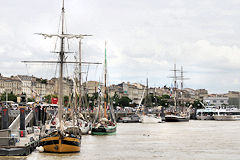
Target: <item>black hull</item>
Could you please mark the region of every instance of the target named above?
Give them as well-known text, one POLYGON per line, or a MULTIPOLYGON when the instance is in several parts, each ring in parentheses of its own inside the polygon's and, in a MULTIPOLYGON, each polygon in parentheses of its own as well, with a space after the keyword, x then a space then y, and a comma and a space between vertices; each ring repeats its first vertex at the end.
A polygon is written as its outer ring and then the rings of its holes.
POLYGON ((127 121, 123 121, 122 123, 140 123, 140 121, 138 120, 131 120, 127 121))
POLYGON ((22 147, 12 147, 8 146, 10 147, 1 147, 0 150, 0 156, 27 156, 36 148, 31 148, 30 146, 22 147))
POLYGON ((140 123, 140 121, 138 120, 119 120, 118 123, 140 123))
POLYGON ((189 120, 189 118, 185 118, 179 117, 180 118, 176 117, 165 117, 165 122, 188 122, 189 120))

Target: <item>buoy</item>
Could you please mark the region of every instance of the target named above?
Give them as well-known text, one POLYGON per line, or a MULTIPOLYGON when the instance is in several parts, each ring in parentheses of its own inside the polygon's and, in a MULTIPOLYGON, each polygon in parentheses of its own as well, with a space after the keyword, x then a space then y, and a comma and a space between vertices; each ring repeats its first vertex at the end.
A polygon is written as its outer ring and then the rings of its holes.
POLYGON ((36 149, 40 152, 44 152, 44 149, 41 145, 40 147, 36 147, 36 149))

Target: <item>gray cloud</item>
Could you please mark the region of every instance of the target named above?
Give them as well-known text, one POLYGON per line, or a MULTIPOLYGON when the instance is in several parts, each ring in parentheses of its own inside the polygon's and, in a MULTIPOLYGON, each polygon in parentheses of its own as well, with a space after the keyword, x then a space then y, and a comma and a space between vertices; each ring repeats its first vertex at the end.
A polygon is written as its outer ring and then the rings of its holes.
MULTIPOLYGON (((173 0, 169 1, 157 0, 123 0, 118 2, 110 0, 91 0, 85 1, 74 0, 70 1, 66 1, 66 17, 67 29, 73 33, 93 34, 95 36, 83 39, 83 59, 86 61, 99 61, 103 62, 104 54, 104 41, 107 40, 107 45, 109 80, 110 83, 117 83, 122 81, 139 82, 145 83, 146 76, 149 77, 150 85, 155 86, 171 85, 172 80, 166 77, 173 75, 169 70, 173 68, 175 61, 180 68, 182 64, 187 71, 186 77, 192 78, 185 82, 186 87, 197 88, 206 88, 213 92, 226 92, 229 90, 239 90, 240 86, 240 76, 237 74, 240 68, 240 40, 239 31, 240 25, 239 20, 240 12, 239 8, 240 2, 236 0, 210 0, 195 1, 189 0, 173 0)), ((23 1, 17 0, 15 1, 6 1, 1 4, 0 9, 1 20, 0 23, 0 61, 1 65, 0 72, 8 76, 12 74, 31 74, 48 77, 55 73, 55 66, 48 65, 44 66, 35 65, 28 67, 29 72, 26 71, 25 65, 20 63, 21 60, 44 60, 55 59, 56 55, 48 52, 54 49, 54 41, 42 38, 33 34, 38 32, 49 33, 56 33, 58 26, 61 7, 61 0, 23 1)), ((94 80, 98 80, 102 73, 102 66, 90 66, 89 79, 94 80)), ((77 42, 71 42, 72 50, 77 51, 78 49, 77 42)), ((73 66, 69 66, 68 69, 71 75, 73 66)), ((69 59, 73 59, 73 55, 69 55, 69 59)))

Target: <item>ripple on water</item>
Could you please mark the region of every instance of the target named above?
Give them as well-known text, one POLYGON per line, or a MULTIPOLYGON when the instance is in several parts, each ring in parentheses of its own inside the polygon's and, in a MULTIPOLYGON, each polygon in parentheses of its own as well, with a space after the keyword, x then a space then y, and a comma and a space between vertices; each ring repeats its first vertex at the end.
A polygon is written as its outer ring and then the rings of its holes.
POLYGON ((240 121, 223 122, 221 121, 189 121, 191 122, 175 123, 143 124, 134 123, 132 124, 118 124, 117 133, 116 135, 106 136, 94 136, 88 135, 82 137, 81 152, 72 154, 61 154, 39 153, 36 151, 27 157, 0 157, 0 160, 5 159, 37 160, 62 160, 69 159, 76 160, 74 159, 85 160, 97 160, 101 159, 106 160, 144 160, 148 159, 165 160, 187 160, 185 159, 194 160, 204 159, 213 160, 240 160, 240 138, 238 135, 240 132, 240 121))

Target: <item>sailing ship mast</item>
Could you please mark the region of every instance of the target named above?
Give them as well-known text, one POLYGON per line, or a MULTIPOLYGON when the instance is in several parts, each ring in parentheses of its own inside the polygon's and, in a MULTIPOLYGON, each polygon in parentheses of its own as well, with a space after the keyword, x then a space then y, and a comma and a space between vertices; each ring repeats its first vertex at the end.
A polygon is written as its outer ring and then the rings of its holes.
POLYGON ((149 104, 148 101, 148 77, 146 80, 146 94, 144 102, 143 115, 144 115, 146 110, 146 106, 149 104))
POLYGON ((82 70, 81 72, 82 68, 81 61, 82 61, 81 54, 81 38, 79 41, 79 63, 80 61, 79 66, 79 112, 81 112, 81 108, 82 100, 81 102, 82 93, 81 95, 82 91, 81 89, 82 87, 81 82, 82 78, 81 73, 82 75, 82 70))
MULTIPOLYGON (((63 129, 62 122, 61 124, 62 120, 62 111, 63 113, 62 109, 63 93, 63 64, 65 55, 64 50, 64 42, 65 38, 63 35, 60 39, 61 41, 60 54, 59 52, 60 60, 60 69, 59 86, 59 99, 58 104, 59 102, 58 114, 60 125, 60 126, 59 130, 62 131, 63 129)), ((64 5, 64 0, 63 0, 62 7, 61 17, 62 19, 61 23, 62 25, 61 30, 61 34, 64 35, 64 16, 65 12, 64 5)))
POLYGON ((176 69, 176 64, 174 64, 174 66, 173 70, 170 70, 174 72, 173 76, 168 78, 172 78, 174 82, 174 89, 173 87, 174 95, 174 109, 177 110, 177 79, 178 79, 177 75, 177 71, 180 71, 176 69))
POLYGON ((170 71, 173 71, 174 73, 173 77, 171 77, 169 78, 173 78, 174 82, 174 106, 176 110, 177 108, 177 80, 180 79, 181 81, 181 96, 180 94, 181 98, 180 96, 181 100, 181 104, 183 100, 182 91, 183 93, 183 81, 188 79, 189 78, 184 78, 183 74, 184 72, 183 73, 183 68, 181 65, 181 70, 177 70, 176 68, 176 64, 174 64, 174 69, 170 71), (177 71, 180 71, 181 75, 179 76, 177 76, 177 71))
POLYGON ((176 68, 176 64, 174 64, 174 71, 173 69, 174 73, 174 78, 173 76, 174 80, 174 106, 176 110, 177 104, 177 94, 176 96, 177 92, 177 79, 176 70, 177 72, 176 68))
POLYGON ((106 40, 105 42, 105 54, 104 69, 104 117, 107 118, 107 110, 106 112, 107 104, 107 89, 106 85, 107 77, 107 66, 106 51, 106 40))
POLYGON ((184 107, 183 100, 183 92, 184 84, 184 80, 188 80, 190 78, 185 78, 183 74, 184 73, 185 73, 183 70, 183 66, 181 66, 181 77, 180 75, 181 83, 181 103, 184 107))
POLYGON ((72 34, 68 34, 64 33, 64 21, 65 11, 64 4, 64 0, 62 0, 61 19, 61 33, 59 34, 52 34, 36 33, 36 34, 44 36, 44 38, 50 38, 55 37, 60 38, 60 52, 56 52, 54 53, 59 53, 59 61, 23 61, 21 62, 28 63, 58 63, 60 64, 59 75, 59 99, 58 104, 59 102, 58 115, 60 124, 59 129, 61 132, 63 128, 63 127, 61 123, 62 119, 63 109, 62 111, 63 105, 63 72, 64 72, 63 68, 64 63, 76 63, 97 64, 101 64, 101 63, 83 62, 66 62, 65 51, 65 39, 72 39, 74 38, 79 39, 83 39, 83 37, 88 36, 92 36, 84 34, 86 35, 78 34, 80 35, 72 34))
MULTIPOLYGON (((106 50, 106 40, 105 43, 105 53, 104 70, 104 119, 100 119, 100 115, 98 116, 99 120, 98 124, 97 122, 96 124, 94 119, 94 124, 92 128, 92 134, 95 135, 103 135, 114 134, 116 131, 116 124, 114 118, 114 116, 113 116, 110 108, 110 118, 113 120, 108 120, 107 113, 107 80, 107 67, 106 50)), ((96 118, 97 118, 97 114, 100 113, 100 103, 98 109, 99 112, 96 114, 96 118)), ((101 98, 98 98, 98 102, 99 104, 99 99, 101 98)), ((100 97, 99 95, 98 97, 100 97)), ((99 90, 100 92, 100 89, 99 90)))

